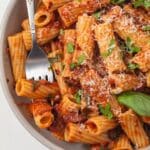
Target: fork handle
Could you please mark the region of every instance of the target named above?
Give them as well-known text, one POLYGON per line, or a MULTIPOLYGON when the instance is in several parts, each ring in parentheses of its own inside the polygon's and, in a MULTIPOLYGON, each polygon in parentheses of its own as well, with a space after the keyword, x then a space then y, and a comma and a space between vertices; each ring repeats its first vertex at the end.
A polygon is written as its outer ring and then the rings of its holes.
POLYGON ((34 22, 34 8, 35 10, 34 5, 34 0, 26 0, 26 2, 28 14, 30 27, 32 38, 32 44, 33 46, 36 41, 35 25, 34 22))

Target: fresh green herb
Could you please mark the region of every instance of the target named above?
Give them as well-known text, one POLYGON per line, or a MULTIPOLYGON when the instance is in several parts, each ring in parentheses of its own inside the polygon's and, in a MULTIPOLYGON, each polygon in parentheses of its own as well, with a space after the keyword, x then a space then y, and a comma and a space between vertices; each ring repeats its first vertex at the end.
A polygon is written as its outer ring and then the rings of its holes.
POLYGON ((134 0, 133 3, 134 7, 136 8, 142 6, 146 8, 149 8, 150 6, 150 0, 134 0))
POLYGON ((64 35, 64 30, 62 29, 60 29, 60 35, 64 35))
POLYGON ((75 63, 71 63, 70 66, 71 71, 72 70, 77 67, 77 64, 75 63))
POLYGON ((54 57, 52 57, 48 59, 51 65, 52 64, 58 62, 61 60, 62 56, 61 54, 58 54, 54 57))
POLYGON ((74 51, 74 47, 73 42, 72 44, 71 42, 67 44, 67 52, 69 53, 73 53, 74 51))
POLYGON ((78 90, 76 94, 74 96, 75 99, 78 104, 82 103, 81 102, 82 95, 83 91, 82 90, 78 90))
POLYGON ((128 107, 134 110, 138 115, 145 116, 150 116, 150 96, 146 94, 138 92, 125 92, 118 96, 118 100, 119 102, 127 107, 128 107))
POLYGON ((112 119, 113 117, 113 115, 111 111, 111 107, 110 104, 108 104, 104 107, 103 107, 99 104, 98 106, 99 110, 102 114, 103 115, 107 117, 109 118, 107 119, 112 119))
POLYGON ((129 62, 128 67, 130 70, 134 70, 139 68, 139 65, 138 64, 130 63, 129 62))
POLYGON ((101 54, 102 58, 105 58, 109 56, 109 53, 108 52, 104 52, 102 53, 101 54))
POLYGON ((147 26, 143 26, 142 29, 145 31, 150 31, 150 25, 145 25, 147 26))
POLYGON ((127 37, 126 43, 127 49, 129 52, 130 53, 136 53, 140 51, 140 48, 135 46, 129 37, 127 37))
POLYGON ((114 49, 116 45, 115 44, 115 40, 113 39, 112 38, 109 44, 109 48, 108 46, 107 52, 101 53, 101 56, 104 58, 108 57, 112 52, 114 49))
POLYGON ((86 58, 85 54, 83 54, 79 56, 78 59, 78 65, 80 65, 84 62, 86 58))
POLYGON ((121 4, 125 2, 125 0, 111 0, 111 3, 114 4, 121 4))
POLYGON ((97 20, 100 19, 101 13, 99 12, 95 12, 95 14, 94 12, 92 16, 96 18, 97 20))
POLYGON ((114 39, 110 39, 112 40, 110 41, 108 51, 109 55, 110 55, 115 47, 115 40, 114 39))

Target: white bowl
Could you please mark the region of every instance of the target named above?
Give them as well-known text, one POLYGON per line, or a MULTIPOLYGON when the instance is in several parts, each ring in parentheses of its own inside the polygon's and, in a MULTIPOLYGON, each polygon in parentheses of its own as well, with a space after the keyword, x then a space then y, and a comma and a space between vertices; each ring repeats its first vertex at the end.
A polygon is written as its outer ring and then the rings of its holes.
MULTIPOLYGON (((4 10, 3 15, 0 26, 0 78, 3 91, 8 102, 12 110, 18 119, 27 130, 39 141, 50 149, 55 150, 73 150, 77 149, 79 150, 83 150, 87 149, 87 146, 80 144, 71 144, 57 140, 55 137, 51 136, 50 132, 45 130, 42 130, 36 127, 33 121, 27 114, 25 110, 23 110, 20 106, 16 105, 21 102, 28 102, 29 100, 19 97, 16 96, 13 86, 12 74, 11 71, 10 62, 8 56, 6 52, 7 44, 7 39, 8 35, 11 35, 17 32, 21 31, 21 23, 24 18, 26 18, 26 9, 25 0, 19 1, 21 0, 10 0, 8 4, 7 3, 7 8, 4 10), (9 81, 7 84, 7 79, 9 79, 9 81)), ((150 150, 150 148, 147 148, 147 150, 150 150)))

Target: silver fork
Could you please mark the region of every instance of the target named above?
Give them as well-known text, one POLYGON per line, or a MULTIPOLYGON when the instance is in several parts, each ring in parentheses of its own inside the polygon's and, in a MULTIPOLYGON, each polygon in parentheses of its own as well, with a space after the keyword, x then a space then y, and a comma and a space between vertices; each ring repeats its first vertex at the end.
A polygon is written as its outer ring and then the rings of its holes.
POLYGON ((26 67, 25 65, 26 73, 26 77, 27 79, 40 80, 42 79, 47 80, 51 82, 53 82, 54 78, 53 79, 53 74, 52 70, 49 70, 50 64, 48 60, 48 58, 44 51, 40 48, 39 47, 36 41, 35 25, 34 22, 34 0, 26 0, 27 7, 29 20, 30 27, 32 38, 32 46, 33 44, 31 51, 28 56, 26 62, 26 67))

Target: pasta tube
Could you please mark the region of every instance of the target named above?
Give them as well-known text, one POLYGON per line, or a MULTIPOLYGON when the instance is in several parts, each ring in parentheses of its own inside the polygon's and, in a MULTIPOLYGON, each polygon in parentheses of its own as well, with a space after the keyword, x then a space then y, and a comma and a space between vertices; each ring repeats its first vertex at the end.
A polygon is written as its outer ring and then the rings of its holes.
POLYGON ((134 9, 136 8, 132 7, 132 5, 128 4, 129 5, 125 5, 123 9, 129 14, 135 18, 136 20, 137 21, 139 22, 137 23, 144 24, 150 24, 150 17, 144 9, 138 8, 134 9))
POLYGON ((128 37, 129 38, 130 38, 133 44, 135 44, 135 46, 139 47, 141 50, 146 51, 150 49, 150 45, 149 43, 150 39, 150 36, 141 30, 139 30, 139 29, 136 25, 135 23, 134 25, 134 21, 133 17, 130 17, 125 14, 122 14, 121 16, 114 20, 113 25, 115 32, 117 32, 117 33, 122 39, 126 41, 128 37))
POLYGON ((76 49, 74 53, 73 60, 73 62, 77 62, 78 64, 80 56, 85 56, 85 59, 92 59, 94 51, 94 43, 92 27, 94 24, 94 18, 91 16, 89 16, 85 14, 84 14, 78 18, 78 21, 76 27, 77 36, 76 45, 77 45, 76 49))
POLYGON ((124 135, 121 135, 117 141, 115 143, 112 150, 133 150, 128 138, 127 137, 127 136, 123 134, 124 135))
POLYGON ((49 11, 53 11, 62 6, 68 2, 73 1, 71 0, 42 0, 43 3, 48 10, 49 8, 49 11))
POLYGON ((53 96, 59 93, 59 89, 57 83, 49 83, 46 81, 34 81, 30 80, 20 79, 16 84, 16 92, 18 96, 22 96, 32 99, 39 99, 46 98, 50 96, 53 96))
POLYGON ((63 77, 69 77, 71 73, 70 70, 70 65, 72 61, 74 50, 75 44, 76 34, 75 30, 65 30, 64 37, 64 55, 63 64, 64 66, 62 74, 63 77))
POLYGON ((81 105, 77 103, 76 104, 73 100, 73 96, 68 94, 64 95, 62 100, 59 105, 59 109, 61 113, 62 117, 63 115, 67 115, 67 113, 71 112, 75 112, 79 110, 81 107, 81 105))
POLYGON ((109 77, 110 83, 111 81, 111 87, 112 85, 111 90, 112 94, 118 94, 124 91, 132 90, 133 89, 137 88, 140 82, 136 75, 132 74, 129 74, 122 73, 118 74, 111 74, 109 77))
POLYGON ((89 12, 87 13, 91 13, 107 5, 111 1, 107 0, 84 0, 80 2, 76 1, 73 1, 69 3, 66 4, 58 9, 59 14, 63 23, 66 27, 68 27, 77 21, 78 17, 79 16, 84 13, 89 12))
POLYGON ((94 135, 99 135, 106 132, 111 129, 115 128, 117 126, 117 122, 116 121, 112 119, 108 119, 107 117, 103 116, 99 116, 90 118, 86 121, 86 126, 89 132, 94 135))
POLYGON ((107 23, 112 23, 113 21, 113 20, 117 19, 117 16, 118 18, 121 14, 122 16, 123 10, 120 6, 116 5, 116 6, 111 7, 109 11, 105 14, 101 16, 100 20, 101 20, 107 23))
POLYGON ((120 48, 119 48, 114 35, 112 25, 109 23, 104 23, 96 26, 95 31, 95 37, 98 43, 99 49, 100 49, 100 53, 104 60, 104 62, 108 71, 108 73, 119 72, 117 71, 121 72, 127 69, 124 63, 121 55, 121 51, 120 48))
POLYGON ((49 24, 50 22, 53 18, 53 13, 51 13, 46 10, 40 10, 38 11, 37 11, 34 17, 34 21, 36 26, 39 27, 43 27, 49 24))
MULTIPOLYGON (((60 23, 56 22, 51 26, 47 26, 42 28, 38 28, 36 33, 37 39, 38 44, 41 45, 45 44, 57 36, 59 32, 59 24, 60 23)), ((23 39, 25 44, 26 50, 30 50, 32 48, 31 33, 28 31, 23 31, 23 39)))
POLYGON ((85 129, 84 125, 80 125, 72 123, 68 123, 68 125, 66 127, 64 135, 65 139, 65 141, 70 142, 79 142, 89 144, 97 144, 95 143, 107 144, 109 141, 110 143, 110 141, 107 135, 105 134, 98 135, 94 135, 89 132, 85 129))
POLYGON ((146 72, 149 71, 150 67, 150 58, 149 60, 150 56, 150 49, 146 51, 141 51, 134 56, 131 61, 132 62, 136 64, 138 64, 140 70, 142 70, 142 72, 146 72))
POLYGON ((30 30, 29 21, 30 20, 27 19, 23 20, 23 21, 21 25, 24 31, 25 30, 30 30))
POLYGON ((9 50, 10 54, 11 61, 13 73, 15 81, 17 81, 19 79, 24 78, 26 77, 25 72, 25 62, 27 54, 25 49, 25 45, 24 45, 22 33, 18 33, 18 34, 11 36, 8 37, 9 50))
POLYGON ((70 90, 66 83, 65 82, 63 77, 62 74, 63 69, 62 58, 59 57, 62 55, 62 54, 60 50, 55 50, 57 51, 54 51, 48 55, 48 58, 52 60, 57 60, 52 63, 52 68, 54 72, 56 78, 60 91, 61 94, 63 95, 69 92, 70 90))
POLYGON ((54 117, 51 111, 51 108, 49 104, 44 102, 34 102, 30 104, 30 109, 32 114, 34 118, 34 120, 36 124, 39 128, 48 128, 52 123, 54 119, 54 117))
POLYGON ((142 148, 147 146, 148 144, 149 146, 149 139, 145 132, 139 119, 132 111, 133 110, 128 110, 128 111, 124 113, 119 116, 119 121, 121 125, 122 128, 126 134, 133 143, 137 148, 142 148))

